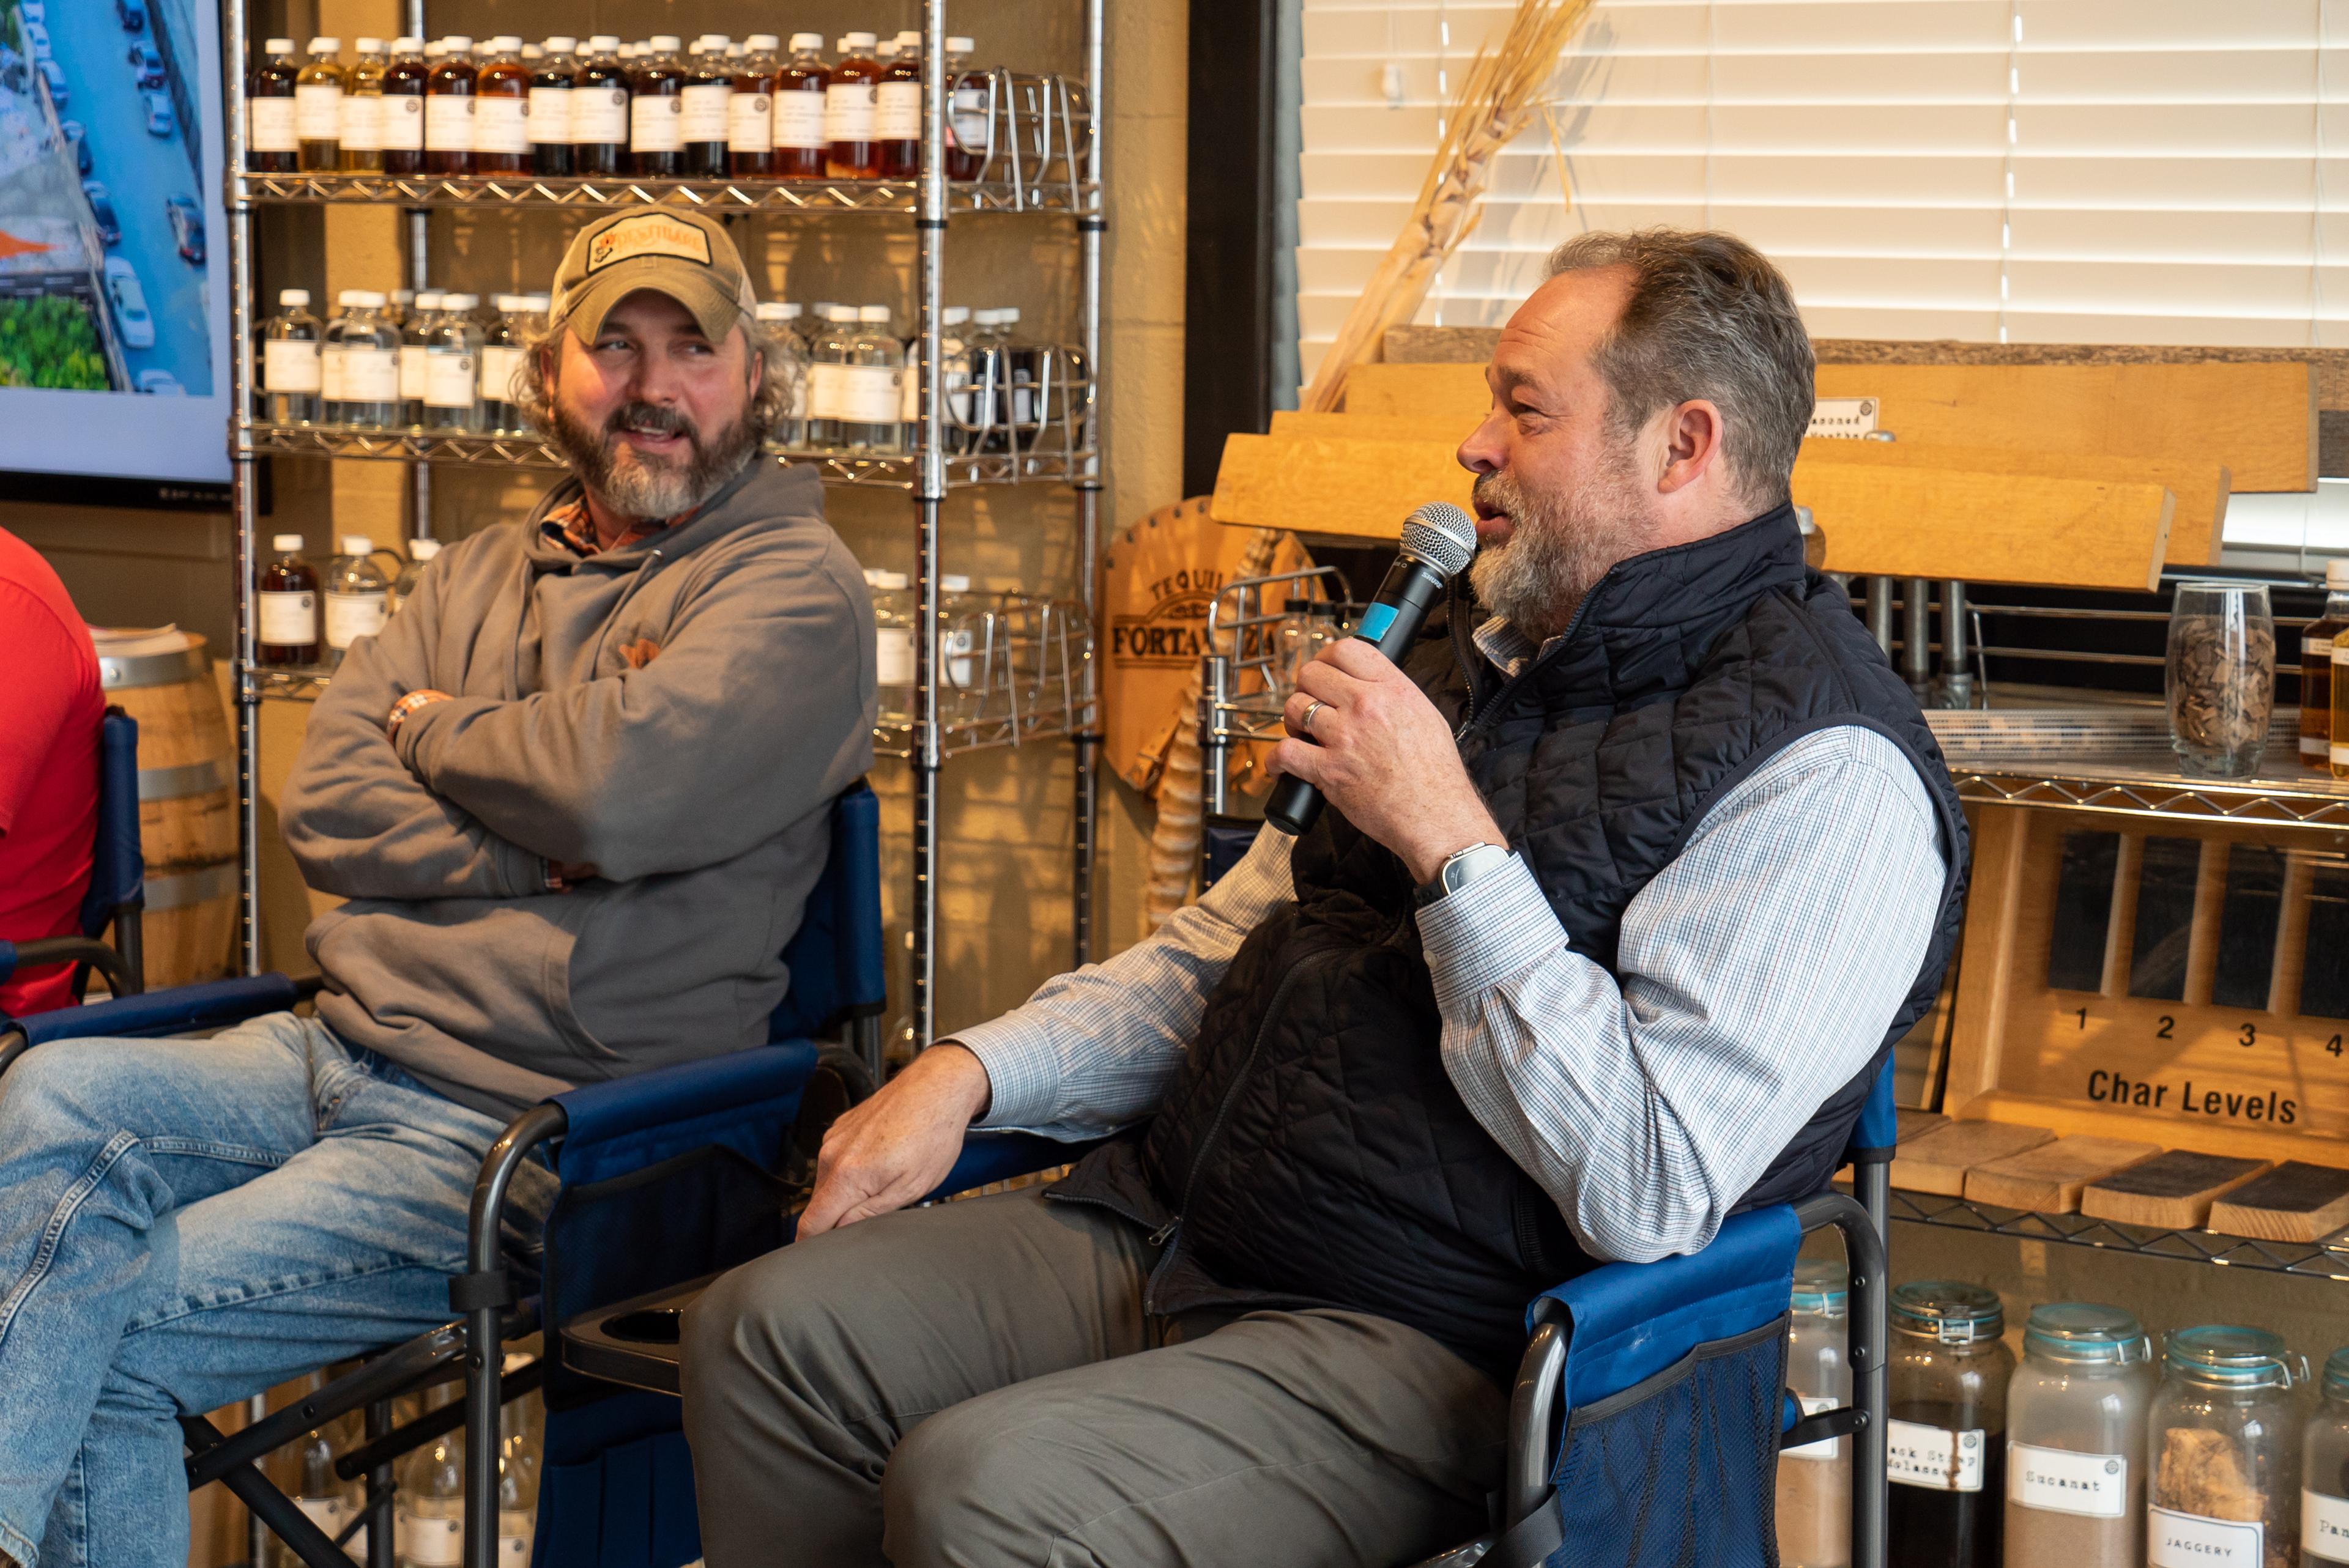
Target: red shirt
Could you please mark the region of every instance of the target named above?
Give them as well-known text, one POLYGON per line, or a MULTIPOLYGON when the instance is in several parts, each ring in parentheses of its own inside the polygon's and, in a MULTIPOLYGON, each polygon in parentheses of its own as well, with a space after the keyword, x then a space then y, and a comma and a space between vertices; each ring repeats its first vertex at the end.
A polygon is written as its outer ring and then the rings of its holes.
MULTIPOLYGON (((89 880, 96 825, 99 738, 105 702, 90 635, 54 571, 33 549, 0 528, 0 940, 20 941, 78 934, 78 908, 89 880)), ((19 1016, 71 1005, 72 965, 35 969, 0 984, 0 1012, 19 1016)))

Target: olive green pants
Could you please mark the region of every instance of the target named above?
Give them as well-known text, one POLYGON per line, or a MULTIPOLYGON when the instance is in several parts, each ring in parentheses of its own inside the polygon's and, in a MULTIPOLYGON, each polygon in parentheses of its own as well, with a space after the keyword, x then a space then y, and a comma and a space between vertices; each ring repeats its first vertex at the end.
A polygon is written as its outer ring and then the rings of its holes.
POLYGON ((1145 1321, 1140 1298, 1156 1252, 1134 1225, 1029 1190, 883 1216, 785 1248, 723 1276, 688 1315, 684 1336, 684 1405, 709 1568, 846 1568, 885 1562, 902 1568, 1244 1568, 1392 1567, 1456 1546, 1485 1527, 1485 1496, 1501 1480, 1506 1401, 1492 1381, 1423 1333, 1370 1315, 1326 1310, 1145 1321))

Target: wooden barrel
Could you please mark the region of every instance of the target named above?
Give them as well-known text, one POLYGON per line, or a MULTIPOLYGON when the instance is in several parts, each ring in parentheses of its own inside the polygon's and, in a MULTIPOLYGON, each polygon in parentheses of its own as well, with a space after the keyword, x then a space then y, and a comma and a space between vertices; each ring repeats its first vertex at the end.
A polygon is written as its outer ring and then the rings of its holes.
POLYGON ((231 973, 237 923, 238 854, 234 753, 230 730, 212 676, 204 638, 175 632, 139 640, 119 655, 100 648, 99 665, 107 702, 127 711, 139 724, 139 786, 141 841, 147 881, 144 930, 147 984, 150 989, 220 978, 231 973))

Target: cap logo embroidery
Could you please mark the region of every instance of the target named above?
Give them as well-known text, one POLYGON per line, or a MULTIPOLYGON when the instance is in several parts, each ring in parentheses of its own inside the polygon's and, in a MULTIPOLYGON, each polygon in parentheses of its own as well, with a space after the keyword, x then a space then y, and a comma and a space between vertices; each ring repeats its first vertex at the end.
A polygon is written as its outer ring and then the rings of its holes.
POLYGON ((585 269, 590 275, 611 264, 643 256, 674 256, 709 266, 713 264, 709 236, 701 230, 662 214, 649 213, 620 219, 595 235, 590 242, 585 269))

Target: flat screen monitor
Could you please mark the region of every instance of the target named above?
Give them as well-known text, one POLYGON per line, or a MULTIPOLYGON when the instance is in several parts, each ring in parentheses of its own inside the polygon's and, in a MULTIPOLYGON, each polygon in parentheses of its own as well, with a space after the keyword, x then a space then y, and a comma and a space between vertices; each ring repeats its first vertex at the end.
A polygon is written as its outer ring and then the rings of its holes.
POLYGON ((219 8, 199 0, 0 0, 0 495, 52 500, 219 508, 227 499, 230 339, 224 241, 219 8))

